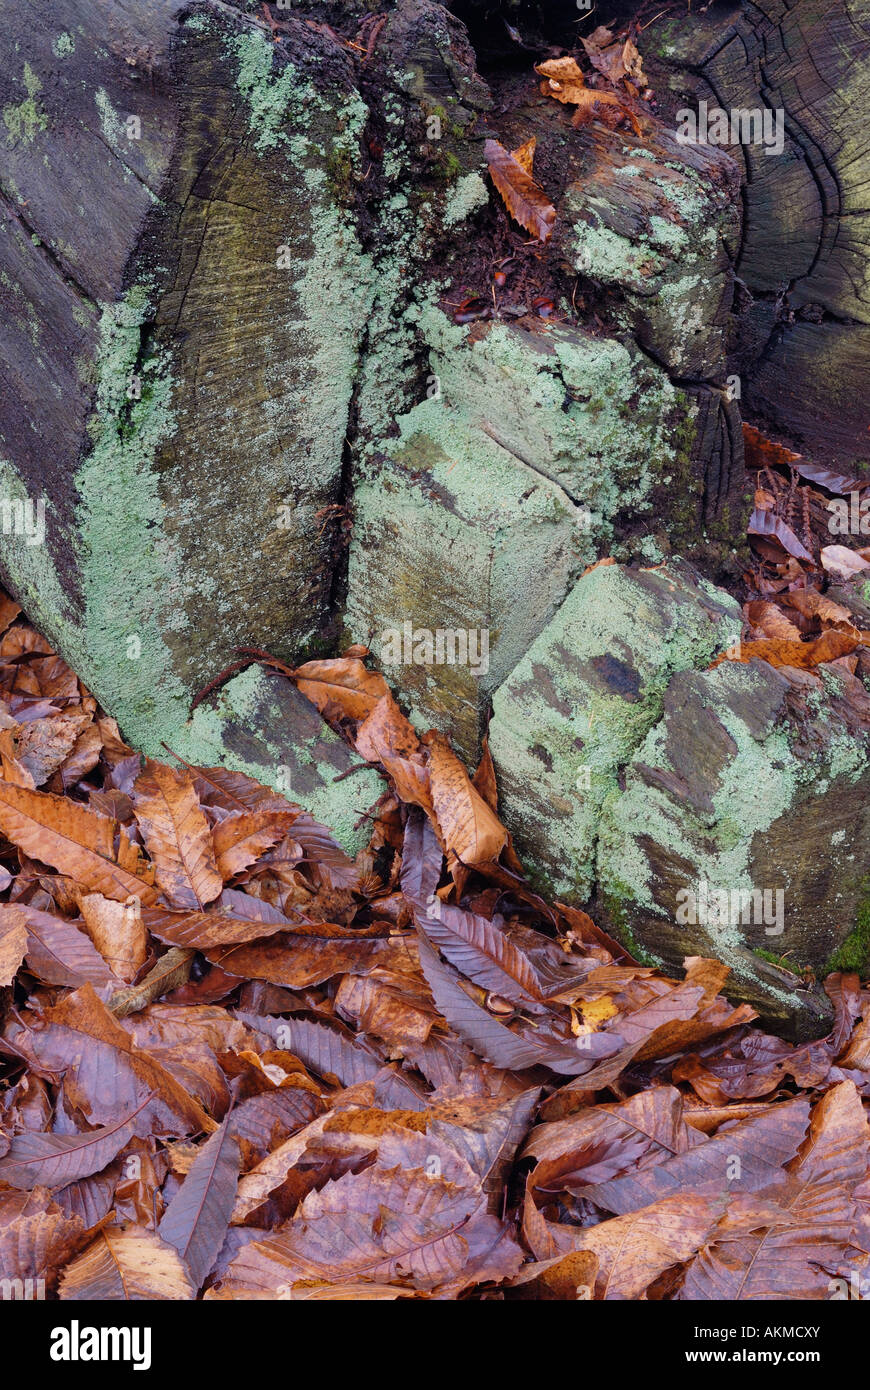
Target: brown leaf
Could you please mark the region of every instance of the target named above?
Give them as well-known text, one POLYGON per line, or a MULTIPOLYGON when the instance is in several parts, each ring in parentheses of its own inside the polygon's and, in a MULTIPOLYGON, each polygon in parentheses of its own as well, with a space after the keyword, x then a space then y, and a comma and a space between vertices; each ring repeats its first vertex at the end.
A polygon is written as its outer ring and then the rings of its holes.
MULTIPOLYGON (((119 1112, 135 1110, 145 1090, 153 1093, 153 1103, 144 1114, 163 1113, 168 1126, 175 1126, 174 1132, 212 1132, 217 1126, 199 1105, 158 1060, 134 1045, 130 1036, 98 998, 90 985, 85 985, 45 1012, 46 1022, 60 1026, 75 1035, 69 1042, 58 1037, 59 1050, 69 1059, 62 1065, 65 1073, 72 1068, 73 1076, 67 1076, 68 1089, 75 1105, 80 1100, 89 1116, 105 1115, 104 1122, 109 1123, 119 1112)), ((149 1132, 147 1122, 143 1132, 149 1132)))
POLYGON ((478 914, 445 904, 436 899, 429 903, 424 915, 417 914, 418 926, 454 967, 482 988, 512 1001, 533 1012, 543 1012, 543 995, 534 969, 530 961, 505 933, 503 918, 497 917, 490 921, 478 914))
POLYGON ((740 1191, 745 1193, 761 1189, 783 1180, 783 1167, 795 1154, 803 1141, 809 1117, 809 1105, 805 1099, 796 1098, 769 1108, 766 1114, 744 1120, 682 1153, 652 1167, 585 1189, 583 1195, 593 1203, 617 1214, 634 1211, 665 1198, 688 1193, 710 1193, 727 1191, 729 1165, 739 1162, 740 1191))
POLYGON ((203 804, 217 806, 230 811, 256 811, 288 812, 293 814, 292 830, 293 840, 301 846, 315 874, 315 881, 322 881, 334 888, 355 888, 359 876, 356 867, 337 843, 329 830, 296 804, 245 774, 219 766, 194 769, 194 784, 203 804))
POLYGON ((8 912, 0 910, 0 986, 11 985, 24 959, 28 943, 28 934, 23 915, 17 912, 10 916, 8 912))
POLYGON ((777 605, 765 600, 758 600, 745 604, 746 614, 752 626, 760 631, 767 638, 801 641, 801 630, 792 623, 777 605))
POLYGON ((219 895, 223 886, 223 880, 217 866, 210 828, 195 791, 191 774, 184 769, 178 770, 149 759, 133 787, 134 813, 147 849, 155 865, 157 883, 170 906, 188 910, 200 908, 219 895))
POLYGON ((865 569, 870 568, 870 562, 857 552, 841 545, 828 545, 821 548, 821 562, 824 570, 836 580, 846 582, 865 569))
POLYGON ((761 469, 767 467, 791 467, 801 458, 800 454, 770 440, 756 428, 744 422, 742 426, 746 467, 750 469, 761 469))
POLYGON ((847 632, 854 629, 853 615, 848 609, 816 591, 808 589, 787 592, 780 597, 779 602, 798 611, 802 615, 809 618, 817 618, 823 627, 837 627, 847 632))
POLYGON ((66 1267, 60 1279, 59 1296, 61 1300, 117 1301, 185 1300, 193 1298, 195 1293, 178 1252, 154 1233, 138 1226, 131 1225, 121 1229, 111 1227, 103 1229, 92 1244, 66 1267))
POLYGON ((142 1010, 156 999, 181 987, 188 980, 195 951, 179 948, 172 948, 161 957, 157 964, 140 983, 113 994, 108 1003, 108 1010, 117 1018, 125 1018, 142 1010))
POLYGON ((821 663, 830 662, 854 650, 859 643, 860 636, 856 631, 851 634, 829 629, 816 638, 807 642, 778 639, 761 639, 754 641, 740 642, 738 646, 719 656, 711 665, 711 670, 725 660, 746 663, 756 658, 763 660, 774 667, 787 666, 805 670, 812 670, 821 663))
MULTIPOLYGON (((455 1280, 461 1284, 475 1256, 494 1246, 501 1231, 500 1224, 487 1213, 478 1187, 466 1186, 398 1164, 387 1169, 376 1164, 357 1174, 351 1173, 307 1196, 285 1231, 241 1252, 227 1271, 229 1280, 262 1285, 263 1279, 274 1284, 269 1265, 283 1270, 283 1283, 310 1278, 345 1282, 361 1275, 370 1281, 430 1290, 455 1280)), ((505 1248, 499 1260, 505 1274, 515 1274, 523 1255, 513 1242, 505 1248)))
POLYGON ((636 116, 623 99, 610 92, 586 87, 584 75, 573 58, 563 57, 536 65, 535 71, 545 79, 540 86, 543 94, 552 97, 560 102, 573 105, 577 108, 574 117, 575 124, 602 114, 599 108, 610 108, 618 113, 620 118, 628 118, 637 136, 642 133, 640 124, 636 116))
POLYGON ((73 711, 53 716, 34 720, 22 725, 17 736, 18 752, 18 761, 31 774, 35 786, 41 786, 65 761, 86 727, 90 725, 92 716, 81 711, 73 711))
POLYGON ((536 137, 533 136, 521 146, 509 152, 511 156, 521 167, 528 176, 533 177, 533 169, 534 155, 536 147, 536 137))
POLYGON ((291 926, 291 920, 267 904, 259 904, 256 899, 249 898, 252 910, 250 916, 237 912, 215 909, 205 912, 176 913, 159 908, 147 909, 142 919, 149 932, 159 940, 169 945, 204 950, 257 940, 270 936, 291 926), (261 907, 266 909, 260 913, 256 909, 261 907))
POLYGON ((293 673, 298 689, 323 713, 329 707, 335 708, 343 715, 355 720, 366 718, 378 703, 389 691, 383 676, 367 669, 360 659, 343 657, 329 660, 311 661, 297 668, 293 673))
POLYGON ((83 894, 80 898, 80 909, 90 938, 117 978, 128 983, 135 977, 147 957, 147 934, 142 919, 141 900, 132 896, 122 904, 98 894, 83 894))
POLYGON ((483 148, 491 177, 511 216, 532 235, 541 241, 547 241, 551 235, 556 212, 543 190, 514 156, 498 140, 487 139, 483 148))
POLYGON ((763 1212, 746 1196, 721 1221, 687 1273, 681 1297, 691 1299, 754 1300, 787 1299, 822 1299, 830 1296, 830 1280, 837 1272, 848 1279, 859 1252, 850 1249, 858 1212, 849 1192, 866 1174, 868 1129, 860 1098, 854 1085, 846 1080, 825 1093, 813 1111, 810 1129, 797 1157, 788 1166, 788 1185, 775 1196, 777 1207, 763 1212))
POLYGON ((381 698, 358 728, 355 737, 355 746, 360 755, 371 762, 380 762, 391 779, 398 796, 404 803, 420 805, 429 815, 433 813, 429 770, 426 764, 421 743, 413 727, 402 713, 392 696, 388 694, 381 698))
POLYGON ((88 982, 100 988, 117 982, 108 964, 96 950, 87 936, 76 924, 62 917, 39 910, 23 903, 0 905, 0 931, 4 923, 21 923, 27 933, 27 966, 43 983, 76 987, 88 982))
POLYGON ((176 1249, 184 1262, 195 1289, 199 1289, 212 1269, 225 1238, 235 1200, 240 1161, 239 1146, 231 1130, 229 1115, 202 1148, 163 1216, 158 1229, 161 1238, 176 1249))
MULTIPOLYGON (((108 1165, 136 1133, 133 1120, 138 1112, 81 1135, 71 1135, 46 1132, 23 1133, 14 1137, 9 1152, 0 1162, 0 1180, 16 1188, 30 1189, 40 1184, 48 1188, 62 1187, 97 1172, 108 1165)), ((142 1111, 151 1099, 148 1095, 137 1109, 142 1111)))
POLYGON ((0 1268, 5 1279, 22 1281, 24 1286, 21 1297, 27 1297, 27 1281, 30 1281, 31 1297, 41 1297, 40 1286, 42 1280, 47 1291, 54 1291, 59 1269, 88 1239, 82 1220, 77 1216, 69 1216, 53 1201, 45 1187, 31 1192, 10 1191, 0 1192, 0 1268))
POLYGON ((156 899, 151 866, 145 866, 136 847, 121 828, 118 832, 118 851, 114 846, 116 822, 66 798, 10 785, 0 780, 0 830, 30 856, 52 866, 80 882, 93 891, 123 902, 133 894, 148 904, 156 899))
POLYGON ((507 840, 507 831, 473 786, 464 767, 443 735, 433 732, 426 736, 430 757, 430 777, 435 814, 446 846, 465 866, 472 867, 497 860, 507 840))
POLYGON ((813 557, 791 528, 773 511, 756 507, 751 516, 747 527, 749 535, 776 539, 786 552, 795 558, 813 564, 813 557))
POLYGON ((212 835, 218 870, 225 882, 245 869, 286 835, 296 819, 295 813, 263 810, 232 812, 212 828, 212 835))

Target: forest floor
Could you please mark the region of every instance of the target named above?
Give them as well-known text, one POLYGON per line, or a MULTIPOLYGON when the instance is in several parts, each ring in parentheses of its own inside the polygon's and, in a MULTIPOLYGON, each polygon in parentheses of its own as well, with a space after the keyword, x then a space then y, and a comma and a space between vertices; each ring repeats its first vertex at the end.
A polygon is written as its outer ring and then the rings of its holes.
MULTIPOLYGON (((3 599, 0 650, 0 875, 0 1247, 4 1272, 62 1299, 321 1298, 743 1299, 848 1297, 870 1260, 870 1176, 864 1097, 870 1096, 870 993, 855 974, 833 973, 824 984, 836 1012, 830 1036, 795 1046, 763 1031, 748 1005, 732 1006, 721 993, 728 971, 713 959, 689 958, 681 982, 639 965, 581 910, 543 900, 528 886, 498 812, 493 766, 486 752, 472 780, 442 734, 416 735, 380 675, 364 666, 364 649, 289 671, 262 655, 278 680, 291 679, 388 783, 371 815, 372 841, 353 863, 307 811, 239 772, 143 760, 11 600, 3 599)), ((752 638, 743 646, 817 647, 846 623, 822 597, 811 614, 825 631, 804 642, 810 604, 795 608, 801 635, 752 638)), ((767 600, 762 625, 791 620, 767 600)))

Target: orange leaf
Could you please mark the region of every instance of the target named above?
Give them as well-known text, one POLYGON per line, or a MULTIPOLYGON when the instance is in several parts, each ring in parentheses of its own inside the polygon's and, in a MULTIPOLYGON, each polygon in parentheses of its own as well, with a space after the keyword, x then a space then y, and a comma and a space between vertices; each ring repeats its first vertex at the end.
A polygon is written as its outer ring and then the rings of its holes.
POLYGON ((151 878, 144 875, 151 869, 140 860, 138 849, 121 829, 117 853, 114 844, 117 822, 67 798, 22 787, 0 780, 0 830, 28 855, 50 865, 80 882, 93 891, 123 902, 133 893, 146 903, 152 903, 157 897, 151 878))
POLYGON ((345 658, 311 661, 297 668, 293 674, 299 690, 323 713, 328 705, 337 706, 342 714, 353 719, 363 719, 370 714, 379 700, 389 692, 383 676, 376 672, 369 671, 359 658, 345 658))
POLYGON ((642 133, 638 120, 625 101, 613 93, 589 88, 585 84, 582 72, 573 58, 560 58, 536 65, 535 70, 545 79, 541 86, 542 93, 566 104, 573 104, 577 109, 573 118, 575 125, 596 115, 596 106, 607 106, 616 108, 620 114, 629 120, 636 134, 642 133))
POLYGON ((511 216, 522 226, 541 241, 549 240, 557 212, 544 192, 519 161, 496 140, 486 140, 484 150, 491 177, 511 216))
POLYGON ((223 880, 217 866, 210 828, 188 770, 178 770, 149 759, 133 787, 134 813, 149 853, 155 862, 158 885, 171 906, 189 910, 201 907, 218 896, 223 889, 223 880))
POLYGON ((372 762, 380 762, 392 780, 401 801, 419 805, 429 814, 433 815, 433 808, 428 767, 424 764, 421 744, 413 727, 402 713, 393 697, 388 693, 378 703, 357 730, 355 745, 361 756, 372 762))
POLYGON ((533 167, 534 155, 536 147, 536 137, 533 136, 521 146, 511 151, 510 150, 511 157, 519 163, 522 168, 530 177, 533 176, 533 167))
POLYGON ((821 663, 830 662, 852 651, 859 644, 860 636, 858 632, 850 633, 829 630, 809 642, 796 641, 784 639, 765 639, 740 643, 726 653, 719 656, 711 665, 711 669, 725 659, 745 663, 758 657, 773 666, 789 666, 809 671, 821 663))
POLYGON ((448 851, 452 851, 464 865, 472 867, 496 861, 506 842, 508 834, 500 821, 473 786, 464 767, 443 735, 433 731, 425 736, 430 752, 430 775, 435 813, 448 851))
POLYGON ((768 439, 756 428, 744 422, 742 428, 743 432, 745 459, 745 467, 752 469, 759 469, 769 466, 790 466, 802 456, 768 439))

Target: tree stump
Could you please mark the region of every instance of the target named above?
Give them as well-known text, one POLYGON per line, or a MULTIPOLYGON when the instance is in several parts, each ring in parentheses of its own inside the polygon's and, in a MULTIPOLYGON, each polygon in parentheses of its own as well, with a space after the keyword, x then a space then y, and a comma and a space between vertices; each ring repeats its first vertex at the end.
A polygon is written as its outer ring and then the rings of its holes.
MULTIPOLYGON (((160 755, 167 745, 196 763, 224 759, 300 797, 356 845, 358 817, 381 790, 373 773, 334 782, 350 766, 344 749, 289 694, 276 699, 268 677, 241 676, 190 716, 192 697, 249 644, 294 661, 368 641, 419 724, 447 730, 468 760, 476 758, 492 701, 521 767, 534 764, 534 734, 505 713, 537 651, 577 628, 572 616, 585 568, 608 555, 642 588, 659 565, 713 611, 722 637, 735 607, 724 590, 696 595, 739 574, 749 500, 740 425, 746 411, 817 461, 857 468, 869 456, 857 382, 868 348, 866 137, 861 111, 870 64, 853 8, 807 0, 644 12, 642 54, 657 101, 637 130, 594 120, 573 129, 568 108, 541 93, 533 62, 578 42, 577 5, 394 0, 374 17, 360 0, 314 0, 290 10, 227 0, 102 5, 96 0, 27 1, 10 14, 0 77, 4 389, 0 403, 0 497, 45 506, 45 544, 4 536, 2 578, 139 748, 160 755), (551 238, 537 243, 511 222, 486 173, 485 141, 514 149, 535 138, 535 175, 556 210, 551 238), (783 154, 678 140, 677 113, 700 102, 784 110, 783 154)), ((599 849, 575 855, 575 900, 603 884, 599 849)), ((701 676, 697 659, 647 673, 669 720, 668 682, 701 676)), ((523 839, 525 803, 504 756, 506 821, 523 839)), ((609 771, 627 807, 641 746, 633 744, 609 771)), ((624 19, 636 5, 603 3, 591 24, 624 19)))

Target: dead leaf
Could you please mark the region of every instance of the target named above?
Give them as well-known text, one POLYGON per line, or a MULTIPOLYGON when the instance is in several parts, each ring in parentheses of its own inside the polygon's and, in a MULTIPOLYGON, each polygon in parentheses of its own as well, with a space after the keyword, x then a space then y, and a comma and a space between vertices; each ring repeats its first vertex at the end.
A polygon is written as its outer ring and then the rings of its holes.
POLYGON ((556 212, 543 190, 520 163, 498 140, 488 139, 483 147, 491 177, 511 216, 532 235, 541 241, 547 241, 551 235, 556 212))
POLYGON ((870 562, 855 551, 840 545, 828 545, 821 548, 821 563, 826 572, 836 580, 847 582, 865 569, 870 568, 870 562))
POLYGON ((130 983, 145 962, 147 955, 146 931, 143 923, 140 899, 132 896, 123 904, 96 894, 83 894, 80 899, 80 909, 90 938, 114 974, 121 980, 130 983))
POLYGON ((788 666, 810 671, 821 663, 830 662, 854 650, 860 639, 857 631, 851 634, 829 629, 816 638, 807 642, 782 639, 763 639, 742 642, 718 657, 711 665, 711 669, 725 660, 745 663, 757 658, 765 661, 774 666, 788 666))
POLYGON ((148 904, 156 899, 152 871, 141 859, 137 848, 121 828, 118 833, 118 850, 114 846, 116 823, 67 798, 31 790, 0 781, 0 830, 30 856, 50 865, 80 882, 92 891, 123 902, 133 894, 148 904))
POLYGON ((471 867, 497 860, 507 840, 507 833, 497 817, 473 786, 464 767, 443 736, 433 731, 425 737, 429 752, 429 767, 434 810, 444 843, 463 865, 471 867))
POLYGON ((131 1224, 124 1228, 105 1227, 90 1246, 64 1269, 59 1286, 59 1296, 62 1301, 123 1301, 184 1300, 193 1298, 195 1292, 178 1252, 155 1233, 131 1224))
POLYGON ((149 759, 136 781, 133 790, 134 813, 148 851, 155 864, 157 883, 170 906, 190 910, 201 908, 221 893, 223 880, 217 866, 210 828, 195 791, 191 774, 185 770, 177 770, 149 759))

